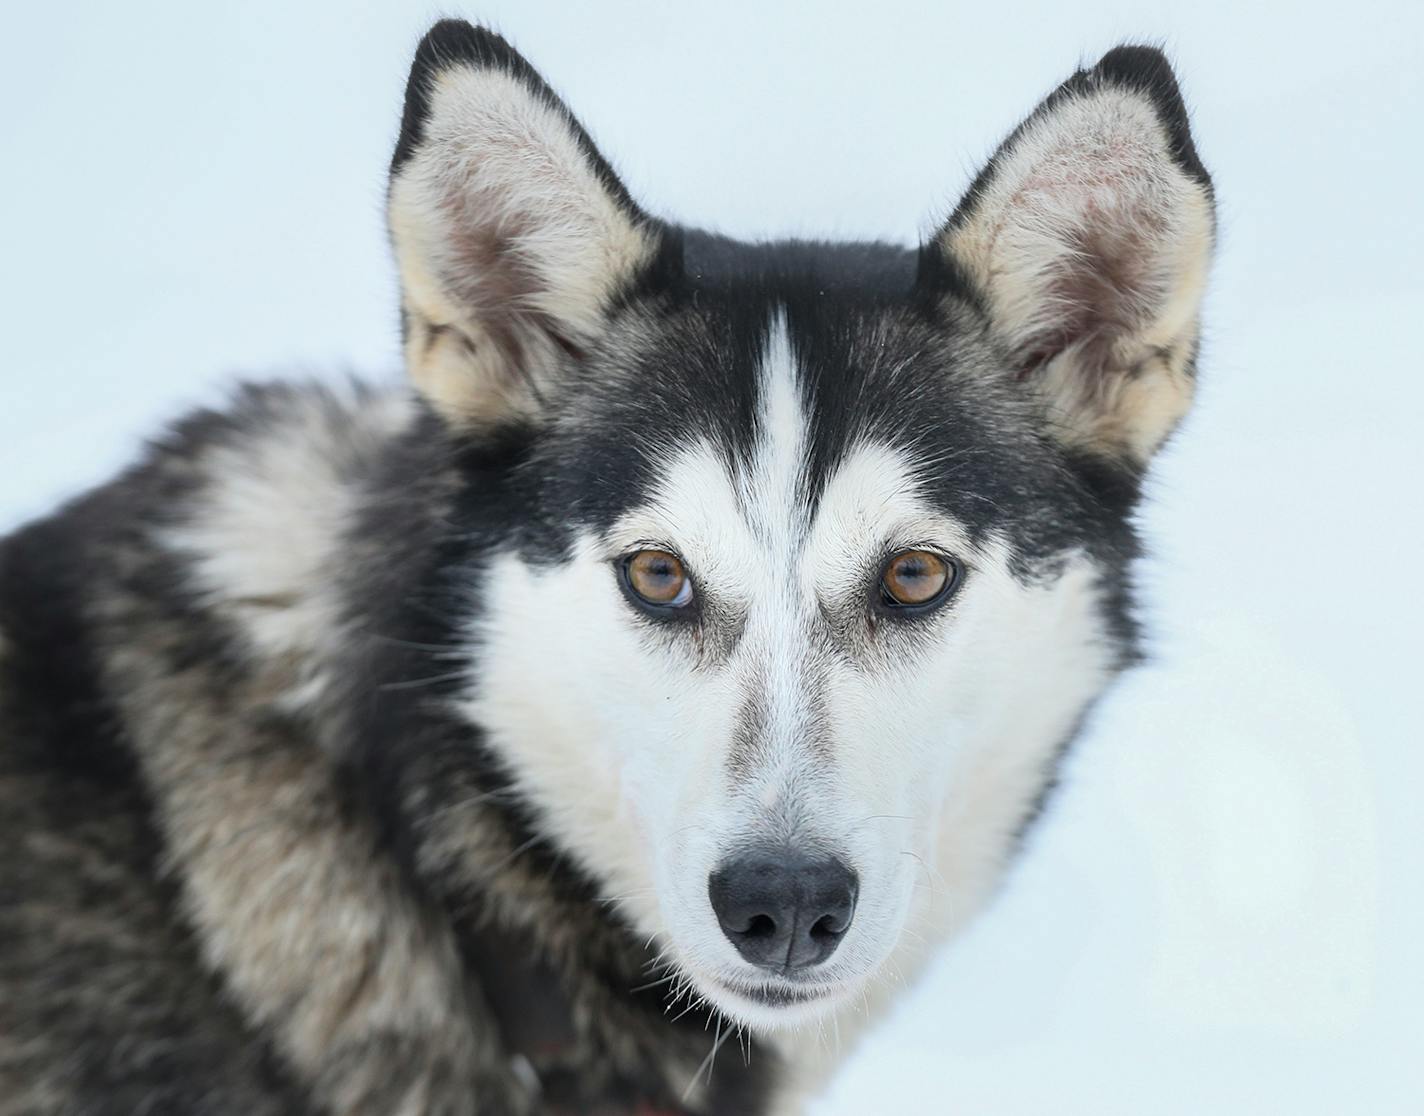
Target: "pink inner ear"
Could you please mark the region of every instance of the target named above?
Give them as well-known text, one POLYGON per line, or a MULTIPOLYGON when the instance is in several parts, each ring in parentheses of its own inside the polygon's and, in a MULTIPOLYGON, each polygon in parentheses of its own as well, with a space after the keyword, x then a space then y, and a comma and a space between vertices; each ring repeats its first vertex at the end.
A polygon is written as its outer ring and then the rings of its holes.
POLYGON ((491 192, 468 188, 450 191, 440 206, 445 218, 447 258, 439 276, 452 295, 479 316, 489 342, 496 347, 508 366, 521 367, 525 361, 532 330, 577 360, 585 354, 583 348, 547 313, 535 308, 544 280, 531 259, 521 248, 521 241, 535 228, 531 218, 516 211, 502 211, 491 192))
POLYGON ((527 302, 536 291, 540 280, 529 260, 518 251, 518 241, 529 234, 531 222, 519 212, 506 212, 492 193, 467 186, 449 191, 441 200, 444 233, 448 255, 440 278, 454 297, 479 315, 504 311, 527 302))
POLYGON ((1017 379, 1026 380, 1048 362, 1070 349, 1076 349, 1085 368, 1110 368, 1115 346, 1147 323, 1168 292, 1166 278, 1154 263, 1160 253, 1163 230, 1161 216, 1109 191, 1106 205, 1101 191, 1086 191, 1080 208, 1060 231, 1061 244, 1053 259, 1042 268, 1039 296, 1044 304, 1019 350, 1017 379))

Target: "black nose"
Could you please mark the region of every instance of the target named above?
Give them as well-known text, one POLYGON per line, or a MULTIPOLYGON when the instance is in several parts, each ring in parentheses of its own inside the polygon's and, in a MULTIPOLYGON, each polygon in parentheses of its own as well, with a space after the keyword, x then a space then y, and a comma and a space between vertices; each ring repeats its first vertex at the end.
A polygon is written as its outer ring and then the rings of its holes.
POLYGON ((813 859, 791 849, 752 849, 725 862, 709 878, 709 897, 724 932, 745 959, 765 968, 786 972, 811 966, 831 957, 852 921, 859 885, 855 873, 840 861, 829 858, 813 859))

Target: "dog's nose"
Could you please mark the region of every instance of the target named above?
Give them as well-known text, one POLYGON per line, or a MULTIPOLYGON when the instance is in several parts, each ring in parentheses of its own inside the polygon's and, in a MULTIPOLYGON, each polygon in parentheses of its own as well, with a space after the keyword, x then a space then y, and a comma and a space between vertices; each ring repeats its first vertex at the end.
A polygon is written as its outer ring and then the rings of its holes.
POLYGON ((858 892, 857 876, 848 866, 833 858, 812 859, 794 849, 756 849, 740 854, 721 865, 709 876, 709 897, 724 933, 745 959, 764 968, 785 972, 807 968, 831 957, 852 921, 858 892))

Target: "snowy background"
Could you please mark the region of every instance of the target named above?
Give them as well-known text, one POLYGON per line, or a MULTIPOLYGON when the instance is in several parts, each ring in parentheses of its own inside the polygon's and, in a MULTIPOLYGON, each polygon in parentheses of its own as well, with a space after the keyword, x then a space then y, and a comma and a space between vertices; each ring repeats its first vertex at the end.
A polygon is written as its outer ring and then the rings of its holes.
MULTIPOLYGON (((1202 153, 1219 186, 1221 245, 1207 312, 1200 406, 1155 470, 1144 524, 1155 556, 1142 569, 1157 658, 1114 692, 1070 763, 1068 784, 998 901, 850 1063, 816 1114, 1424 1114, 1424 821, 1424 736, 1404 694, 1420 681, 1422 601, 1413 565, 1421 557, 1424 262, 1424 3, 1221 3, 949 4, 851 6, 553 4, 523 0, 462 10, 500 26, 563 93, 650 210, 743 236, 798 234, 914 239, 949 208, 994 143, 1060 78, 1124 38, 1161 41, 1178 62, 1202 153)), ((379 208, 408 56, 436 7, 245 1, 237 4, 84 3, 7 5, 0 51, 0 304, 6 352, 0 377, 0 530, 109 475, 163 419, 220 396, 235 376, 290 370, 398 375, 395 294, 379 208)))

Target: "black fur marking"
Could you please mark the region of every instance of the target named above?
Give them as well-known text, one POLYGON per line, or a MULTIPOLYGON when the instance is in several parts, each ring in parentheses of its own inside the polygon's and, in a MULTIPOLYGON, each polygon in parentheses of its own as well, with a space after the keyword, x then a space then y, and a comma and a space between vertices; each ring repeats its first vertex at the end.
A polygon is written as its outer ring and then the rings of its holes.
POLYGON ((77 518, 43 520, 11 536, 0 551, 0 631, 6 641, 22 652, 3 655, 6 692, 19 699, 10 710, 15 740, 43 746, 46 759, 78 778, 111 785, 133 785, 136 775, 131 758, 119 743, 116 721, 99 682, 97 664, 86 638, 83 591, 89 538, 77 518))
MULTIPOLYGON (((1054 111, 1064 100, 1088 94, 1105 86, 1131 90, 1143 95, 1151 102, 1168 136, 1170 153, 1181 169, 1210 193, 1213 188, 1211 179, 1200 159, 1190 129, 1188 113, 1173 71, 1165 55, 1157 48, 1138 45, 1118 47, 1109 52, 1092 69, 1080 69, 1045 98, 1029 117, 1016 127, 974 179, 948 224, 951 229, 961 226, 972 217, 985 190, 998 173, 1000 164, 1028 128, 1054 111)), ((933 272, 945 264, 936 263, 929 271, 933 272)))
MULTIPOLYGON (((91 1116, 138 1112, 270 1116, 306 1110, 311 1103, 276 1060, 262 1035, 250 1029, 206 965, 181 909, 177 884, 164 869, 164 842, 134 748, 102 673, 102 653, 111 642, 104 610, 123 600, 125 614, 183 617, 186 639, 153 647, 152 654, 174 671, 209 669, 221 680, 234 660, 225 634, 197 610, 175 566, 146 546, 145 532, 171 523, 196 487, 196 478, 168 453, 200 431, 204 437, 231 429, 231 417, 203 414, 190 420, 155 450, 152 459, 106 487, 0 541, 0 841, 7 850, 0 871, 0 1096, 30 1112, 62 1111, 91 1116)), ((141 642, 147 633, 140 624, 123 626, 125 638, 141 642)))
MULTIPOLYGON (((426 415, 409 437, 394 445, 368 497, 368 522, 358 523, 352 537, 387 540, 399 533, 404 545, 371 551, 369 562, 359 562, 347 591, 358 631, 342 673, 349 774, 369 809, 383 819, 387 845, 404 867, 410 886, 439 907, 457 928, 471 971, 483 973, 493 961, 483 951, 504 940, 534 947, 524 968, 511 967, 493 994, 507 1003, 537 1002, 547 1017, 533 1032, 514 1018, 502 1023, 514 1047, 591 1042, 582 1032, 570 1040, 560 1005, 590 995, 577 984, 594 973, 604 995, 640 1020, 639 1027, 674 1048, 695 1049, 714 1031, 712 1012, 699 1006, 670 1024, 664 989, 637 996, 629 991, 647 983, 646 967, 653 957, 611 907, 599 901, 604 889, 549 838, 498 754, 478 730, 448 709, 465 684, 457 663, 433 659, 429 649, 460 646, 480 612, 469 591, 489 553, 521 536, 518 525, 543 518, 529 515, 533 467, 530 442, 515 431, 473 445, 453 439, 433 415, 426 415), (432 817, 458 817, 463 809, 480 819, 484 842, 497 841, 502 874, 517 872, 541 898, 514 905, 440 849, 448 836, 429 824, 432 817), (584 927, 579 942, 538 947, 552 932, 573 924, 584 927), (397 508, 409 518, 396 531, 390 517, 397 508)), ((578 1093, 589 1084, 560 1072, 544 1083, 571 1107, 619 1097, 681 1111, 678 1097, 658 1075, 659 1061, 651 1057, 645 1067, 611 1066, 596 1098, 578 1093)), ((753 1068, 735 1059, 719 1064, 710 1113, 751 1114, 759 1111, 776 1061, 770 1051, 758 1050, 753 1068)), ((562 544, 557 531, 539 539, 545 552, 562 544)))
MULTIPOLYGON (((1125 667, 1136 648, 1127 569, 1138 550, 1130 516, 1141 492, 1137 476, 1059 445, 989 339, 983 299, 956 262, 937 250, 792 242, 751 245, 660 225, 656 260, 615 296, 604 335, 589 345, 565 345, 563 381, 538 421, 458 434, 429 411, 377 448, 346 446, 339 485, 357 504, 333 578, 345 609, 338 650, 319 652, 333 683, 296 714, 246 688, 267 664, 192 586, 187 559, 157 540, 203 507, 206 458, 262 439, 312 405, 338 426, 352 417, 320 390, 246 389, 229 412, 194 415, 114 484, 0 543, 0 838, 17 854, 0 861, 0 1052, 26 1051, 19 1071, 61 1097, 48 1112, 292 1113, 320 1108, 269 1050, 270 1027, 241 1013, 192 934, 169 862, 157 781, 142 761, 159 745, 130 723, 151 688, 190 686, 208 720, 240 726, 237 743, 332 760, 339 810, 374 827, 369 868, 455 943, 472 1028, 497 1029, 485 1073, 507 1085, 509 1051, 532 1055, 553 1034, 546 1100, 568 1112, 643 1103, 682 1113, 681 1092, 723 1021, 703 1005, 669 1020, 644 944, 603 896, 604 881, 555 840, 488 735, 451 708, 480 662, 478 588, 493 556, 513 550, 535 564, 564 560, 578 530, 602 531, 650 494, 671 455, 698 439, 717 449, 733 478, 749 468, 761 436, 761 367, 770 323, 785 316, 811 439, 802 490, 811 514, 835 471, 864 440, 890 445, 912 462, 924 498, 965 525, 972 538, 1003 537, 1019 579, 1050 578, 1073 549, 1090 552, 1101 570, 1109 634, 1125 667), (540 1005, 545 1029, 523 1033, 509 1004, 540 1005), (115 657, 127 650, 126 668, 144 685, 121 687, 115 657)), ((398 173, 423 141, 434 76, 449 66, 498 67, 562 115, 609 194, 637 221, 647 222, 582 128, 522 57, 492 32, 445 20, 422 40, 412 69, 391 172, 398 173)), ((1105 83, 1141 91, 1157 108, 1180 166, 1207 186, 1171 71, 1158 51, 1124 47, 1073 77, 1043 104, 1105 83)), ((734 1049, 718 1061, 705 1114, 751 1116, 764 1110, 779 1069, 774 1053, 758 1045, 747 1065, 734 1049)), ((735 763, 753 762, 766 713, 754 691, 738 721, 735 763)), ((831 604, 806 636, 832 655, 849 625, 831 604)), ((405 1062, 399 1036, 383 1034, 365 1051, 383 1068, 405 1062)), ((468 1112, 472 1095, 461 1080, 445 1110, 468 1112)), ((991 162, 953 220, 970 211, 995 168, 991 162)), ((480 1116, 517 1109, 479 1095, 480 1116)), ((738 619, 727 617, 725 640, 736 642, 738 619)))
POLYGON ((413 155, 422 142, 429 113, 433 80, 443 71, 459 66, 500 70, 522 81, 533 95, 560 113, 604 187, 623 209, 638 222, 648 221, 579 121, 533 67, 502 36, 486 28, 473 26, 461 20, 445 19, 434 25, 418 45, 408 78, 400 131, 389 168, 394 176, 413 155))
POLYGON ((978 537, 991 529, 1007 537, 1018 559, 1028 565, 1078 545, 1117 552, 1125 538, 1112 526, 1136 499, 1136 482, 1058 448, 1008 374, 991 375, 997 356, 969 299, 927 307, 917 282, 915 253, 880 245, 831 245, 797 242, 747 245, 691 233, 686 236, 689 275, 623 310, 632 324, 610 323, 608 341, 571 375, 552 424, 533 449, 528 468, 538 477, 529 492, 542 508, 521 540, 525 557, 556 559, 564 555, 568 525, 602 530, 649 495, 670 452, 699 437, 722 454, 733 477, 746 471, 758 444, 762 354, 770 322, 784 312, 798 362, 810 432, 806 493, 812 512, 830 475, 863 439, 898 447, 920 466, 925 495, 978 537))
MULTIPOLYGON (((1164 53, 1159 49, 1143 45, 1125 45, 1109 51, 1089 73, 1101 82, 1137 90, 1151 99, 1167 132, 1172 156, 1182 170, 1211 193, 1213 189, 1211 177, 1200 160, 1190 128, 1188 112, 1173 70, 1164 53)), ((1088 80, 1081 71, 1069 83, 1088 80)))

